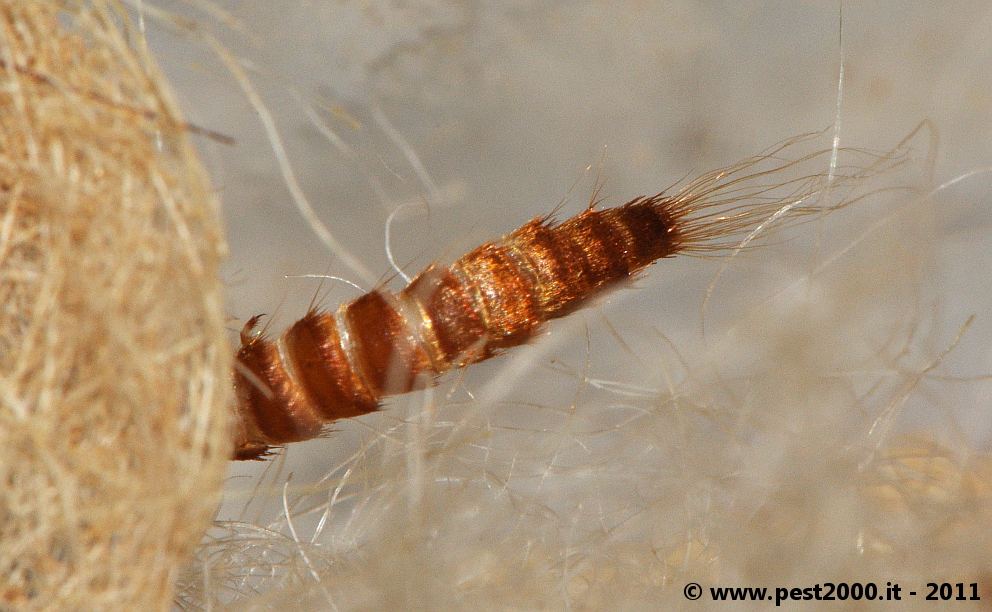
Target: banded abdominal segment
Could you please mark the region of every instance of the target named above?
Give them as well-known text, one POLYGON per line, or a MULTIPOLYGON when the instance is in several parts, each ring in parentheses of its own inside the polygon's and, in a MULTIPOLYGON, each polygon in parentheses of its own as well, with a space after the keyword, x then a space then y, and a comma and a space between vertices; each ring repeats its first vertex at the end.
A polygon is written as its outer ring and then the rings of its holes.
POLYGON ((268 455, 270 447, 319 437, 329 422, 375 411, 382 397, 424 388, 447 370, 490 358, 511 347, 526 343, 548 320, 567 315, 602 290, 639 271, 657 259, 676 253, 679 243, 673 214, 665 210, 667 198, 640 198, 615 209, 588 210, 557 226, 545 218, 534 219, 503 239, 477 247, 447 268, 430 266, 397 295, 380 288, 342 306, 334 313, 311 311, 275 341, 253 331, 259 317, 250 320, 242 333, 235 378, 239 415, 235 459, 258 459, 268 455))
POLYGON ((537 296, 541 321, 565 316, 579 308, 602 289, 640 271, 658 259, 675 254, 680 243, 676 229, 677 219, 665 210, 666 198, 637 198, 618 208, 599 210, 590 209, 553 228, 541 219, 535 219, 507 237, 506 242, 529 260, 537 281, 537 296))

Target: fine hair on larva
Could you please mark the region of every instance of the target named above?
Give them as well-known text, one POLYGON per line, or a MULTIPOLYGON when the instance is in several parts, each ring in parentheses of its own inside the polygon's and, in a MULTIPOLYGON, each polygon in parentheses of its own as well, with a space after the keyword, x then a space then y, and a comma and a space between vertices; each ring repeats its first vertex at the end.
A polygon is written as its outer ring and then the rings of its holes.
POLYGON ((678 188, 652 196, 638 197, 618 207, 597 209, 595 192, 588 209, 560 224, 550 216, 537 217, 501 239, 477 247, 447 267, 432 264, 398 293, 381 287, 331 311, 313 307, 277 339, 256 330, 261 315, 251 318, 242 329, 234 376, 238 415, 234 459, 266 458, 272 447, 319 437, 335 420, 367 414, 379 409, 383 397, 426 388, 447 371, 491 358, 534 337, 548 321, 571 313, 599 295, 640 274, 655 261, 680 254, 699 255, 727 254, 750 247, 752 240, 853 203, 852 191, 874 175, 906 161, 905 142, 885 154, 846 149, 824 149, 789 159, 800 146, 821 135, 809 134, 792 138, 729 167, 705 173, 678 188))

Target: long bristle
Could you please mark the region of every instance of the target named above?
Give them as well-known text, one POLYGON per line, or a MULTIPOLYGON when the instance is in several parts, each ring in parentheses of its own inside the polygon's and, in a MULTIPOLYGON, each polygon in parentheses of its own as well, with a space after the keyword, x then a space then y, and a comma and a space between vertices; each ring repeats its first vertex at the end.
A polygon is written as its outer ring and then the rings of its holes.
POLYGON ((853 204, 867 194, 854 195, 877 176, 889 172, 910 160, 912 152, 905 146, 926 125, 922 124, 897 147, 882 154, 853 149, 823 149, 792 159, 783 155, 823 136, 819 133, 801 135, 778 144, 763 152, 726 168, 712 171, 695 178, 665 199, 664 206, 677 219, 679 252, 685 254, 718 254, 748 246, 754 238, 767 236, 809 220, 810 216, 821 215, 853 204), (840 162, 831 164, 832 157, 840 162))

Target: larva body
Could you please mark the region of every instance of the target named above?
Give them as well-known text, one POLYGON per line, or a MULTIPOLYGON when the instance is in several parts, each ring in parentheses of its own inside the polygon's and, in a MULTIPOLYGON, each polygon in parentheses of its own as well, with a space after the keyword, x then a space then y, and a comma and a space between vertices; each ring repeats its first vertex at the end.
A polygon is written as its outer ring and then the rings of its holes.
POLYGON ((335 312, 311 311, 275 341, 251 332, 258 318, 249 321, 243 332, 235 379, 240 419, 235 455, 237 459, 261 459, 271 446, 316 438, 330 421, 375 412, 382 397, 423 388, 448 369, 483 360, 531 339, 544 322, 568 314, 606 287, 637 273, 658 259, 675 254, 679 248, 678 218, 668 205, 670 198, 640 198, 614 209, 588 210, 559 225, 538 217, 501 240, 481 245, 446 268, 430 266, 398 294, 380 288, 342 306, 335 312))
POLYGON ((735 165, 701 175, 672 194, 638 198, 620 207, 601 210, 591 208, 558 225, 546 218, 537 218, 500 240, 479 246, 448 267, 430 266, 398 294, 380 288, 340 307, 335 313, 313 310, 274 340, 254 331, 259 316, 250 320, 242 331, 234 375, 239 417, 235 450, 236 459, 262 459, 271 447, 315 438, 334 420, 375 412, 382 397, 424 388, 448 370, 492 357, 508 348, 528 342, 546 321, 567 315, 609 287, 641 271, 656 260, 677 254, 725 253, 745 249, 753 237, 775 225, 774 231, 859 200, 854 191, 869 178, 906 162, 904 147, 916 130, 899 147, 883 155, 842 149, 821 150, 788 160, 781 153, 815 138, 816 134, 796 137, 735 165), (817 202, 829 194, 836 204, 817 202), (798 177, 782 178, 785 172, 798 172, 798 177))

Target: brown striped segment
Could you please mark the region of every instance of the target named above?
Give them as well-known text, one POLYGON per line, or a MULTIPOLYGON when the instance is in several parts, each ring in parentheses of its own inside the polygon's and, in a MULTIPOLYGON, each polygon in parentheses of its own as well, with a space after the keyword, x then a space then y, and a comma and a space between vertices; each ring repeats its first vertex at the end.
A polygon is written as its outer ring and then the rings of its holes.
POLYGON ((587 279, 592 291, 607 283, 623 278, 629 273, 624 254, 627 246, 623 242, 623 235, 604 219, 601 211, 587 210, 554 229, 556 233, 564 239, 572 242, 580 247, 582 266, 581 274, 587 279))
POLYGON ((452 270, 461 277, 463 286, 475 293, 477 306, 481 311, 486 331, 486 352, 490 354, 504 348, 521 344, 531 337, 541 321, 535 296, 536 282, 532 272, 522 270, 507 244, 489 243, 474 250, 460 259, 452 266, 452 270))
POLYGON ((407 323, 394 304, 396 298, 381 291, 373 291, 342 307, 342 318, 348 326, 347 335, 350 340, 350 351, 356 361, 350 364, 375 396, 403 393, 425 386, 423 374, 431 370, 431 362, 413 331, 413 327, 407 323))
POLYGON ((535 278, 534 296, 537 301, 540 321, 556 318, 570 313, 603 286, 626 277, 658 259, 674 253, 677 236, 673 235, 672 223, 655 198, 640 198, 620 207, 600 211, 588 210, 559 226, 550 227, 543 218, 534 219, 506 238, 505 243, 524 260, 535 278))
POLYGON ((354 372, 341 345, 341 341, 333 313, 310 312, 290 328, 283 337, 286 353, 292 361, 298 384, 303 388, 326 422, 374 412, 378 406, 378 399, 354 372))
POLYGON ((600 211, 603 219, 624 234, 627 251, 625 255, 631 273, 653 263, 658 259, 675 254, 679 240, 674 221, 663 204, 663 197, 657 196, 650 198, 638 198, 620 207, 600 211))
POLYGON ((486 333, 485 320, 476 307, 475 297, 465 288, 457 276, 449 269, 436 268, 432 266, 416 277, 400 294, 400 299, 414 301, 420 306, 419 310, 427 315, 434 339, 433 360, 437 372, 441 373, 456 365, 460 365, 475 355, 473 351, 480 348, 486 333))
POLYGON ((535 286, 532 291, 541 320, 559 317, 573 310, 583 296, 593 289, 590 278, 583 274, 584 265, 581 250, 581 246, 548 225, 545 219, 536 218, 507 237, 506 244, 525 259, 535 280, 535 286))
POLYGON ((311 439, 319 434, 325 421, 305 394, 293 381, 282 361, 277 344, 259 336, 251 339, 241 347, 236 356, 239 367, 235 369, 234 380, 239 409, 244 424, 235 454, 250 453, 254 447, 311 439))

